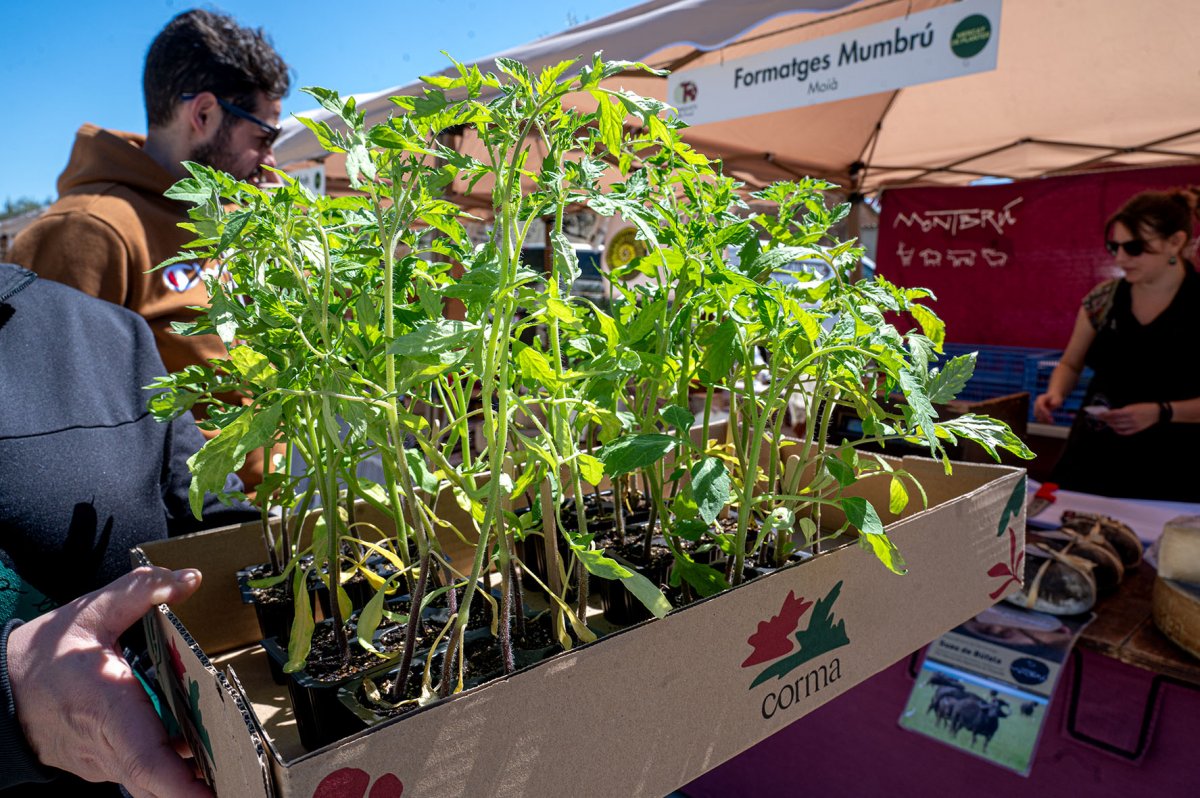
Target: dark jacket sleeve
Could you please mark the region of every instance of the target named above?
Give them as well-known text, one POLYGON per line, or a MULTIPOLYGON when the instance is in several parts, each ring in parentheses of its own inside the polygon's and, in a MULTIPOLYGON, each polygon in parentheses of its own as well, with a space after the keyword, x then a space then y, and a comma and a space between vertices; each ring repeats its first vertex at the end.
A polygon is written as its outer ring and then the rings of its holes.
POLYGON ((15 619, 5 624, 0 630, 0 791, 21 783, 50 781, 56 773, 41 766, 25 738, 17 718, 15 699, 10 685, 7 667, 7 645, 10 632, 23 622, 15 619))

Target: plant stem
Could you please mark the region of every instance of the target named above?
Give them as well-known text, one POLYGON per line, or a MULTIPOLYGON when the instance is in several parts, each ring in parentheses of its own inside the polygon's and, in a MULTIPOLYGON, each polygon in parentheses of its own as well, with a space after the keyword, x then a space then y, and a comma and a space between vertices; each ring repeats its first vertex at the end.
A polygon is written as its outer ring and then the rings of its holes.
POLYGON ((406 625, 404 648, 400 667, 392 687, 391 702, 397 703, 404 698, 412 664, 417 631, 421 624, 421 604, 424 598, 428 578, 430 559, 427 551, 421 555, 419 562, 419 573, 417 585, 411 597, 408 621, 406 625))
POLYGON ((525 632, 524 604, 521 583, 519 579, 515 560, 510 563, 510 582, 512 586, 513 593, 514 613, 514 624, 517 636, 523 636, 525 632))

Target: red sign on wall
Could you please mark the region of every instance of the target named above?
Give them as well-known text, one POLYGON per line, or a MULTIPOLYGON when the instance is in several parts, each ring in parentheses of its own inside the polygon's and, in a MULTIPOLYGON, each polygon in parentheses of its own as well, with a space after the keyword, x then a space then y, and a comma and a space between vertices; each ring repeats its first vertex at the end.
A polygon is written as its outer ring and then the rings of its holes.
POLYGON ((947 323, 947 341, 961 343, 1057 348, 1066 347, 1083 296, 1100 281, 1121 274, 1104 248, 1104 223, 1129 197, 1145 189, 1163 189, 1200 184, 1200 165, 1084 174, 984 186, 889 189, 883 193, 876 261, 878 273, 900 286, 930 288, 939 299, 933 307, 947 323))

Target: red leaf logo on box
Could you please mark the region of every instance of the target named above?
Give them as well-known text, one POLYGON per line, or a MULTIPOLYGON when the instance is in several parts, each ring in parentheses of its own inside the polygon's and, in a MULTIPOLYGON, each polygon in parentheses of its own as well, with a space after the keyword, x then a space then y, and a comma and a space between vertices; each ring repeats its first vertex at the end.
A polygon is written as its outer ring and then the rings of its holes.
POLYGON ((742 667, 775 660, 752 681, 750 689, 772 678, 781 679, 805 663, 819 656, 850 643, 844 620, 837 619, 833 610, 843 584, 839 580, 825 596, 814 603, 797 598, 790 592, 779 615, 766 622, 759 622, 759 630, 746 641, 756 648, 742 667), (810 607, 814 607, 806 630, 793 633, 799 623, 800 618, 810 607), (791 654, 792 644, 789 635, 797 641, 798 650, 791 654))
POLYGON ((1012 582, 1020 582, 1019 572, 1020 574, 1024 556, 1024 551, 1017 552, 1015 531, 1010 527, 1008 531, 1010 539, 1010 557, 1008 563, 1001 562, 993 565, 987 572, 988 576, 995 578, 1006 577, 1005 582, 988 596, 992 599, 997 600, 1012 582))
POLYGON ((794 645, 791 638, 792 633, 796 630, 803 615, 812 605, 812 601, 805 601, 803 597, 797 599, 794 595, 794 590, 789 592, 783 603, 780 614, 767 621, 759 621, 757 631, 746 640, 755 649, 742 664, 743 668, 774 660, 791 652, 794 645))
POLYGON ((403 793, 403 785, 399 778, 390 773, 382 775, 372 786, 368 795, 367 789, 371 782, 371 778, 365 771, 355 768, 342 768, 327 775, 320 783, 313 794, 313 798, 400 798, 403 793))
POLYGON ((173 637, 170 641, 169 652, 171 669, 177 678, 178 682, 182 685, 184 682, 186 670, 176 645, 176 641, 173 637))

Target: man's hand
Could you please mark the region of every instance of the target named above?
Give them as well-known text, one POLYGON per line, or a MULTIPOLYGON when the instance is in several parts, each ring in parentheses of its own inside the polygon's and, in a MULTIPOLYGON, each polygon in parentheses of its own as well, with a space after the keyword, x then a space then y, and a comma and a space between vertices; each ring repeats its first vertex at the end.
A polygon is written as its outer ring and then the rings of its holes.
POLYGON ((211 798, 212 791, 195 777, 189 764, 175 752, 138 679, 120 652, 117 638, 156 604, 180 602, 193 594, 200 584, 201 573, 193 568, 174 572, 162 568, 142 567, 102 588, 12 630, 8 642, 9 677, 21 726, 41 764, 71 772, 89 781, 110 781, 122 784, 136 798, 211 798))

